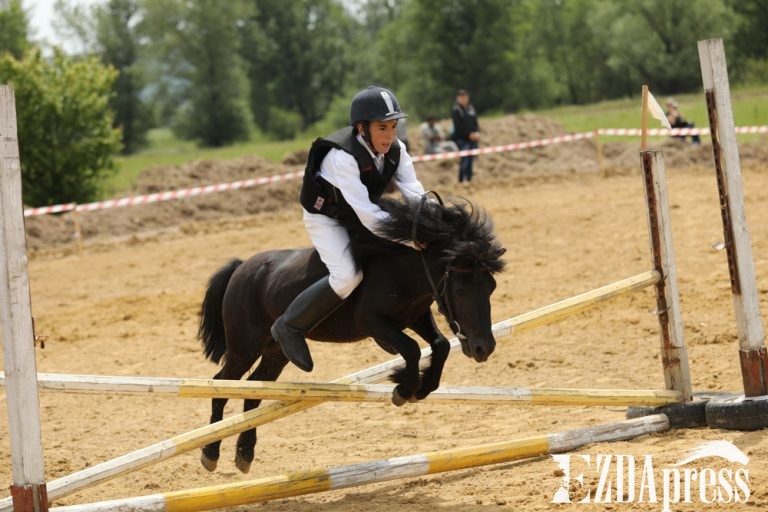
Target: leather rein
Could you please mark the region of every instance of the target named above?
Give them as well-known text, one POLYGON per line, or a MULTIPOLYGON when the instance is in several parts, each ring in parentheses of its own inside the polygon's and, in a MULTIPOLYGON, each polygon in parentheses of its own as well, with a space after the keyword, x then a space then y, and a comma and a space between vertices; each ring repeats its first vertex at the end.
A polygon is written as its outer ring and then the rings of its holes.
MULTIPOLYGON (((424 249, 419 250, 420 258, 427 279, 432 290, 434 300, 437 302, 439 312, 446 318, 453 333, 461 340, 466 340, 466 335, 462 332, 461 327, 454 315, 449 296, 447 292, 451 272, 471 272, 473 269, 454 266, 450 263, 446 265, 444 273, 439 281, 435 283, 428 266, 424 254, 424 249)), ((433 191, 428 191, 421 196, 421 200, 417 208, 412 228, 412 239, 415 245, 420 245, 417 236, 418 223, 424 206, 431 193, 442 207, 444 204, 439 194, 433 191)))

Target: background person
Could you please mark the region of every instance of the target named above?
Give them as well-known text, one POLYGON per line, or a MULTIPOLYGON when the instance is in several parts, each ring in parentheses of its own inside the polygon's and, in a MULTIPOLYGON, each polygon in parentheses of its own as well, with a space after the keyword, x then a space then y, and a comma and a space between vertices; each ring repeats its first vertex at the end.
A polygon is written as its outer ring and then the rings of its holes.
MULTIPOLYGON (((669 98, 666 103, 668 110, 666 114, 669 122, 672 128, 695 128, 694 123, 686 121, 679 110, 678 104, 673 98, 669 98)), ((700 139, 699 135, 691 135, 692 144, 700 144, 700 139)), ((686 137, 685 135, 676 135, 675 137, 685 141, 686 137)))
MULTIPOLYGON (((465 150, 476 149, 480 138, 479 127, 476 110, 470 102, 469 93, 463 89, 459 89, 456 94, 456 100, 453 106, 451 114, 453 125, 453 131, 452 138, 460 150, 465 150)), ((464 181, 471 182, 473 174, 473 164, 474 156, 464 156, 460 158, 459 167, 459 175, 458 180, 460 183, 464 181)))
POLYGON ((446 140, 442 129, 435 116, 429 115, 424 123, 421 124, 419 131, 422 142, 423 150, 424 154, 433 154, 459 150, 453 141, 446 140))

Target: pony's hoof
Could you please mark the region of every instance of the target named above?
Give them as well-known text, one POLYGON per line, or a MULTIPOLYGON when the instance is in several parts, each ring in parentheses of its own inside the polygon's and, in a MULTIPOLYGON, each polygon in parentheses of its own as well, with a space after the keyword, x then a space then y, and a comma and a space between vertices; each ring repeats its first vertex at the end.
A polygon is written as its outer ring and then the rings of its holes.
POLYGON ((235 464, 239 471, 245 474, 249 472, 251 465, 252 461, 246 460, 241 454, 237 454, 235 458, 235 464))
POLYGON ((204 468, 210 472, 213 472, 217 467, 217 460, 213 460, 209 458, 203 453, 200 459, 202 464, 204 468))
POLYGON ((395 389, 392 394, 392 398, 391 400, 394 405, 399 407, 403 405, 409 401, 410 400, 403 397, 401 396, 399 392, 395 389))

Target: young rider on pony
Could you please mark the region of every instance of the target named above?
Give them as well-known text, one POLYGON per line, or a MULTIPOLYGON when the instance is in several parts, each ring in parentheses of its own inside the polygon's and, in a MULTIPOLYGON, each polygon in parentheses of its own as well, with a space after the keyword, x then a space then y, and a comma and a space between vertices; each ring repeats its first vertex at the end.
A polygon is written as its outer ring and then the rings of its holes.
MULTIPOLYGON (((393 93, 381 87, 368 87, 354 96, 350 109, 350 125, 314 142, 310 151, 301 192, 304 222, 313 244, 331 274, 316 282, 299 294, 271 327, 272 337, 278 342, 287 358, 307 373, 313 369, 313 362, 304 336, 332 313, 348 298, 363 279, 362 272, 356 269, 350 250, 350 240, 347 230, 337 221, 341 216, 354 214, 367 229, 377 235, 377 224, 389 215, 376 204, 391 181, 406 198, 418 197, 426 193, 415 173, 412 161, 404 146, 395 136, 398 120, 406 117, 393 93)), ((420 250, 411 240, 404 245, 420 250)))

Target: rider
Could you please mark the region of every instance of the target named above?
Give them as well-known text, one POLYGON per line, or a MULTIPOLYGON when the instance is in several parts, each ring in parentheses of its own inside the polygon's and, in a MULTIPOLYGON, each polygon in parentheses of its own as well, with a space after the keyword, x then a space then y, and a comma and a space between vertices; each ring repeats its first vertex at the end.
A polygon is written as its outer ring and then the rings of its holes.
MULTIPOLYGON (((300 198, 303 209, 303 220, 313 244, 330 273, 301 292, 271 327, 271 333, 288 359, 307 373, 313 369, 313 362, 304 336, 338 308, 363 279, 362 272, 356 269, 349 247, 350 239, 347 231, 337 219, 342 215, 353 212, 367 229, 377 235, 377 224, 389 216, 376 204, 391 181, 406 198, 419 197, 426 192, 416 176, 412 161, 404 146, 396 137, 397 121, 406 117, 393 93, 387 89, 371 86, 357 93, 353 98, 350 109, 350 125, 326 137, 315 140, 309 154, 300 198)), ((421 250, 412 241, 400 242, 414 249, 421 250)))

